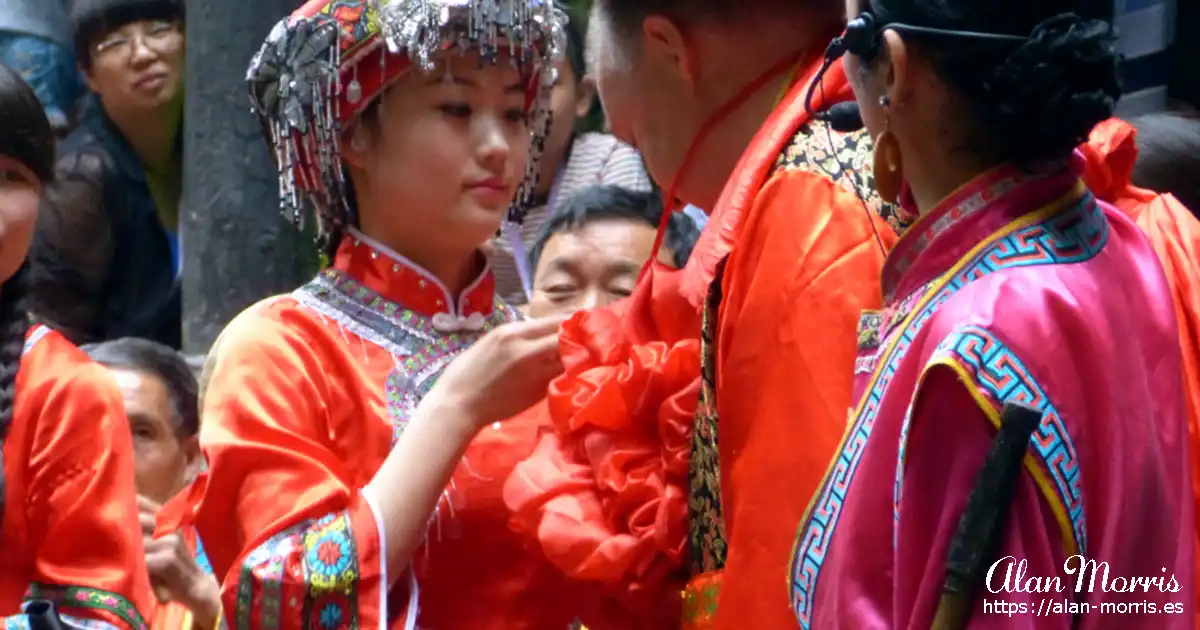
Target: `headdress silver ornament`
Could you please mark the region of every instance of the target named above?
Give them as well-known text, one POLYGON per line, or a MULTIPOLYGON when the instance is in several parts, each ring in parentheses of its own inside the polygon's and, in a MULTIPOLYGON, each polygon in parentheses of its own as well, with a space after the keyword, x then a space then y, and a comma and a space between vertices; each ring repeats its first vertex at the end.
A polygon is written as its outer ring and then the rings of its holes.
POLYGON ((322 235, 351 221, 349 195, 337 144, 341 130, 400 75, 413 66, 426 72, 433 69, 440 54, 478 50, 486 62, 498 62, 503 55, 527 76, 539 78, 531 87, 530 131, 532 142, 527 175, 509 212, 508 221, 519 222, 537 183, 537 166, 549 128, 549 91, 555 80, 553 62, 564 55, 566 14, 549 0, 313 0, 274 27, 246 73, 252 104, 278 160, 282 212, 296 224, 301 224, 307 206, 314 208, 322 235))

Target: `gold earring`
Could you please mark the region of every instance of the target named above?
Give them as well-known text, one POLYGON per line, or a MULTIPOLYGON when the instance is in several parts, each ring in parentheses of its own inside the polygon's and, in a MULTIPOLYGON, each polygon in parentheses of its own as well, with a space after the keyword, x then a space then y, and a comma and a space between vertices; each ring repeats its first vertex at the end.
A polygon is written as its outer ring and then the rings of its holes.
MULTIPOLYGON (((895 203, 899 196, 903 183, 903 158, 897 138, 890 130, 890 115, 885 114, 885 129, 875 140, 874 144, 873 165, 873 175, 875 182, 875 187, 881 198, 888 203, 895 203)), ((880 104, 886 111, 890 106, 890 98, 885 95, 880 97, 880 104)))

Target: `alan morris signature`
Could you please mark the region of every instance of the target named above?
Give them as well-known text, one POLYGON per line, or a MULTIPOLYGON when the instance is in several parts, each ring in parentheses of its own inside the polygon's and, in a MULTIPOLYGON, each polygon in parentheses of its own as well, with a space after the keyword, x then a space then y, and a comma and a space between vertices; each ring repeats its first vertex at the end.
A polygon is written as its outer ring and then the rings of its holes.
POLYGON ((1104 592, 1109 593, 1146 593, 1150 592, 1175 593, 1183 589, 1173 573, 1168 575, 1165 567, 1161 568, 1162 575, 1151 577, 1112 576, 1108 562, 1087 559, 1081 555, 1072 555, 1065 560, 1062 569, 1064 576, 1026 576, 1028 564, 1025 559, 1018 560, 1013 556, 1004 556, 990 566, 986 576, 986 587, 990 593, 1044 593, 1072 591, 1076 593, 1104 592))

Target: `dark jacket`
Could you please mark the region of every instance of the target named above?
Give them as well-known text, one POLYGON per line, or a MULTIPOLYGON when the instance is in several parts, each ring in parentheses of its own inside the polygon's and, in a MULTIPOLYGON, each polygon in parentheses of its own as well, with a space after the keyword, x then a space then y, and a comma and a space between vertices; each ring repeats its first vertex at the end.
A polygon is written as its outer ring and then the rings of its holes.
POLYGON ((40 320, 59 330, 78 345, 128 336, 147 338, 179 349, 181 342, 181 299, 171 242, 158 216, 139 158, 98 105, 90 108, 79 126, 60 144, 56 183, 47 188, 30 257, 32 278, 30 311, 40 320))

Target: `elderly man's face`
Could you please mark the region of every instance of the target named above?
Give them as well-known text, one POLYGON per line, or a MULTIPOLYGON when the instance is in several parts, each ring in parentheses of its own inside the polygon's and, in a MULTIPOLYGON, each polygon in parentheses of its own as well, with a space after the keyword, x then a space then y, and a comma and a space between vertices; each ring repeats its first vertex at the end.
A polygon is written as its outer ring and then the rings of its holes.
MULTIPOLYGON (((600 307, 629 296, 632 292, 641 268, 651 256, 657 229, 645 222, 633 219, 612 218, 592 221, 577 229, 555 233, 546 243, 535 270, 534 291, 529 307, 529 316, 536 317, 573 313, 578 310, 600 307)), ((673 265, 672 253, 663 246, 657 259, 665 264, 673 265)))
POLYGON ((115 368, 110 370, 122 394, 133 440, 137 491, 141 495, 161 504, 170 499, 188 483, 192 466, 198 459, 197 436, 182 436, 167 386, 158 376, 140 371, 115 368))

